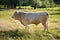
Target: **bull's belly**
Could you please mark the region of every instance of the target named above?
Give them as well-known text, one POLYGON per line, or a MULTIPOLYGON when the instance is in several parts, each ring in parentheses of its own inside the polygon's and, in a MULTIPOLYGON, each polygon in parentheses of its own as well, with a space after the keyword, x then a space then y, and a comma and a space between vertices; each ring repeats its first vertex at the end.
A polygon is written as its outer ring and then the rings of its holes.
POLYGON ((20 19, 21 24, 25 25, 26 27, 26 25, 33 24, 37 25, 43 22, 45 20, 43 19, 38 19, 36 20, 37 19, 33 20, 29 19, 31 20, 25 19, 21 20, 20 19))
POLYGON ((37 24, 41 23, 41 21, 34 21, 29 24, 34 24, 39 25, 37 24))
POLYGON ((22 21, 23 23, 24 24, 36 24, 36 25, 42 22, 40 21, 42 20, 26 20, 22 21))

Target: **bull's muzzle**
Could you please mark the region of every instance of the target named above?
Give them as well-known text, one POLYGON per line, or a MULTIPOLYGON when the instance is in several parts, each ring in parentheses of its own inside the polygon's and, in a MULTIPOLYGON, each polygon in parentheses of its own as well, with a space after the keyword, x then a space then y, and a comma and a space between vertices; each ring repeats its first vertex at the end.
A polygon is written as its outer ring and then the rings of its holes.
POLYGON ((12 18, 14 18, 13 15, 12 18))

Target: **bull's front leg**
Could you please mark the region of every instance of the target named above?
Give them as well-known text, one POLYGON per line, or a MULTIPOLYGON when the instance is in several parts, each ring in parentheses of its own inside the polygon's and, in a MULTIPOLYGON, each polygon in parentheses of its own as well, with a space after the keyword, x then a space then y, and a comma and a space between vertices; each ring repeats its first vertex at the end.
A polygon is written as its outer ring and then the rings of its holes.
POLYGON ((28 23, 26 21, 22 20, 21 23, 22 24, 24 25, 24 28, 26 31, 28 23))
POLYGON ((28 25, 25 21, 23 24, 24 25, 24 29, 27 30, 28 29, 28 25))

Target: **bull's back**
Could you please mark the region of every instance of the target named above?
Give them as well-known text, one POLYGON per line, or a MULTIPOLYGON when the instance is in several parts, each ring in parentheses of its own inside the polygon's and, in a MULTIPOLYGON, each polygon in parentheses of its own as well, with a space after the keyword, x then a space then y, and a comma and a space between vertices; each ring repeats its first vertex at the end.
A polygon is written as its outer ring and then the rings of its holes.
POLYGON ((37 13, 24 13, 23 17, 24 16, 26 18, 32 19, 30 18, 35 19, 41 19, 46 17, 47 15, 48 17, 48 13, 44 12, 41 12, 37 13))

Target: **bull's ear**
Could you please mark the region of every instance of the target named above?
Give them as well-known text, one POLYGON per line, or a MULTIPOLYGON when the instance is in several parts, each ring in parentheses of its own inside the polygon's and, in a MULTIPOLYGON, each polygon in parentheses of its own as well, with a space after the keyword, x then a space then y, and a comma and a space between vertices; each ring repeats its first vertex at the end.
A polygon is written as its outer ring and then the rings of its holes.
POLYGON ((19 14, 22 13, 20 11, 16 11, 18 15, 19 14))
POLYGON ((18 12, 17 10, 15 13, 16 15, 20 13, 18 12))

